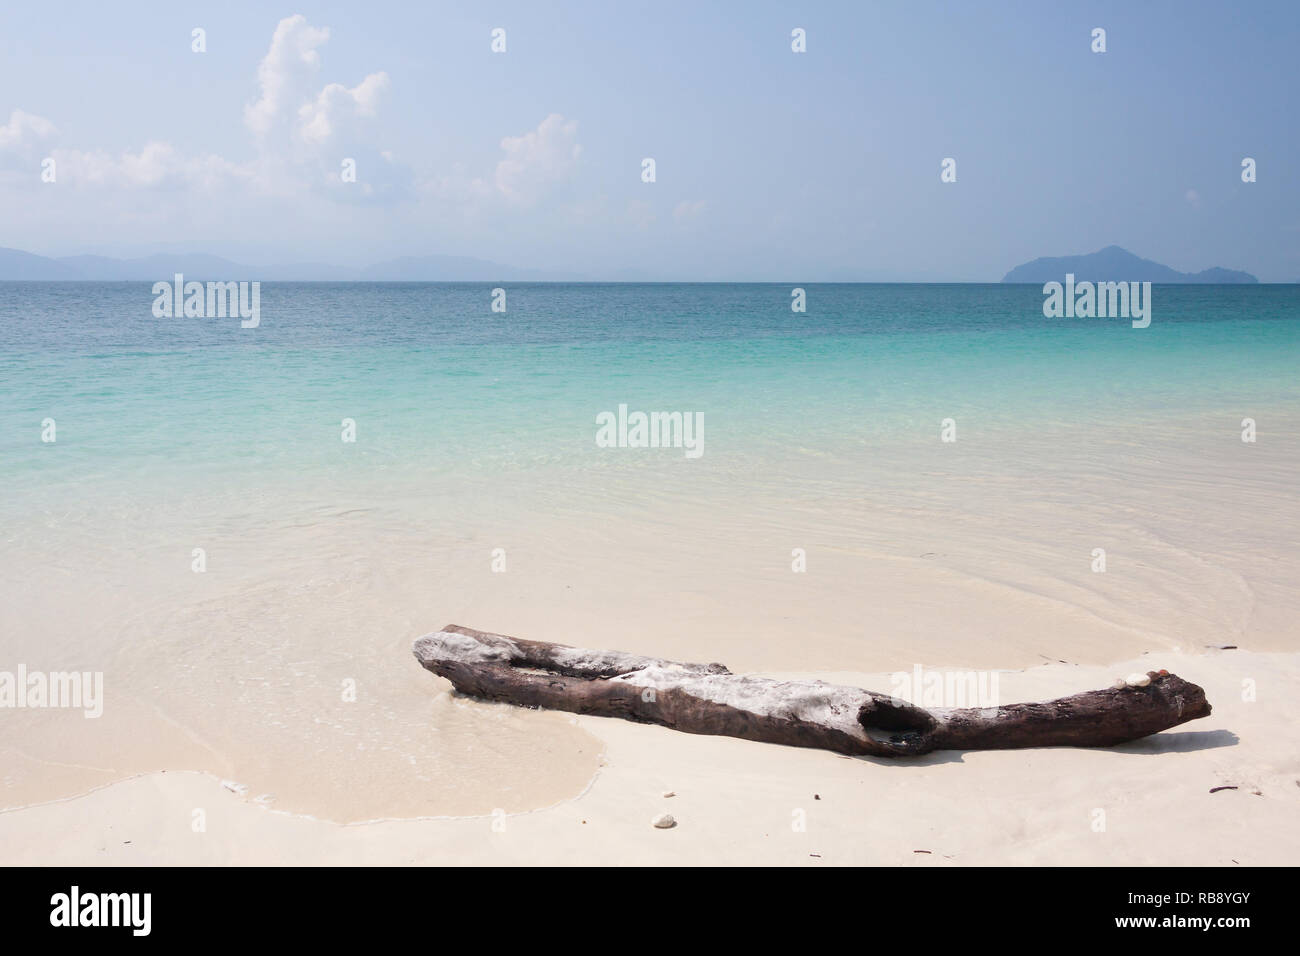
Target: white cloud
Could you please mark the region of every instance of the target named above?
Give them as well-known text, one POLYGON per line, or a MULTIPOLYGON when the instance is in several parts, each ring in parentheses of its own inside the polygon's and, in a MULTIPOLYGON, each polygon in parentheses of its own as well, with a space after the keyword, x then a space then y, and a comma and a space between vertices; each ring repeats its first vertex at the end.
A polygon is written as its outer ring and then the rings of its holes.
POLYGON ((389 77, 384 71, 368 75, 356 88, 349 89, 341 84, 333 83, 323 88, 314 101, 302 105, 298 111, 299 123, 299 134, 304 142, 313 145, 322 145, 333 137, 338 130, 355 119, 375 117, 378 99, 389 85, 389 77))
POLYGON ((329 29, 313 28, 301 14, 279 21, 258 71, 259 98, 244 108, 244 122, 261 148, 256 159, 239 164, 212 154, 187 155, 168 142, 150 141, 138 150, 113 154, 101 149, 54 148, 52 141, 58 132, 49 120, 17 109, 0 129, 0 167, 25 168, 47 155, 54 157, 59 184, 105 188, 149 189, 187 187, 208 190, 233 183, 253 188, 259 195, 298 196, 325 189, 344 201, 390 200, 405 193, 410 174, 396 163, 391 153, 375 151, 360 124, 375 118, 379 102, 390 83, 386 72, 369 73, 354 89, 333 82, 312 93, 320 66, 319 48, 329 39, 329 29), (354 157, 369 177, 346 185, 338 174, 342 157, 354 157))
POLYGON ((369 139, 360 128, 359 121, 375 118, 380 98, 390 85, 387 72, 372 72, 353 88, 334 81, 318 89, 316 84, 321 65, 320 48, 329 40, 329 29, 312 27, 301 14, 281 19, 273 34, 270 46, 258 68, 259 98, 244 108, 244 123, 263 147, 288 147, 303 161, 314 151, 329 147, 355 150, 369 139))
POLYGON ((53 138, 57 131, 53 123, 42 117, 16 109, 11 114, 9 122, 0 127, 0 153, 26 155, 31 153, 33 148, 53 138))
MULTIPOLYGON (((503 207, 526 209, 561 196, 584 155, 578 140, 578 123, 555 112, 545 116, 534 128, 500 139, 501 153, 484 168, 455 164, 426 176, 416 192, 411 169, 382 143, 370 127, 379 119, 391 82, 387 71, 373 70, 353 85, 322 81, 323 49, 331 34, 298 14, 278 21, 257 71, 257 92, 248 102, 232 104, 255 148, 248 160, 232 161, 218 155, 190 152, 169 142, 155 140, 127 149, 77 148, 65 142, 51 121, 16 109, 0 129, 0 172, 10 168, 18 177, 39 175, 39 160, 50 155, 56 160, 58 186, 78 191, 77 209, 94 216, 85 189, 100 192, 98 215, 116 222, 153 215, 192 216, 194 210, 220 209, 227 218, 270 199, 294 204, 302 219, 329 216, 337 206, 395 204, 415 197, 437 205, 432 214, 444 217, 449 210, 469 222, 500 216, 503 207), (141 191, 169 192, 166 204, 148 209, 135 194, 141 191), (340 163, 355 164, 356 182, 343 181, 340 163), (331 203, 318 207, 308 203, 326 195, 331 203)), ((47 203, 57 193, 41 193, 47 203)), ((556 205, 558 215, 570 207, 556 205)))
POLYGON ((430 175, 420 183, 419 189, 429 199, 456 205, 463 215, 474 216, 501 203, 521 207, 532 206, 562 184, 576 167, 583 149, 576 141, 578 123, 550 113, 535 129, 516 136, 506 136, 499 142, 505 155, 488 175, 475 175, 462 163, 455 163, 448 172, 430 175))
POLYGON ((281 19, 274 32, 268 52, 258 67, 260 98, 244 108, 245 125, 260 137, 270 132, 278 120, 286 114, 294 102, 300 102, 320 64, 319 47, 329 40, 328 28, 312 28, 301 14, 281 19))
POLYGON ((574 168, 583 149, 577 142, 577 121, 565 121, 563 116, 553 113, 544 118, 536 129, 519 136, 502 138, 501 146, 507 155, 497 165, 493 182, 498 192, 507 199, 523 204, 535 203, 551 186, 567 177, 574 168))
POLYGON ((59 181, 79 186, 118 186, 138 188, 188 186, 207 189, 233 179, 252 180, 252 171, 214 155, 185 156, 169 143, 152 141, 137 152, 125 151, 116 157, 102 150, 55 149, 52 154, 55 160, 59 181))
POLYGON ((31 177, 38 175, 36 164, 47 157, 53 158, 56 182, 79 186, 153 187, 182 185, 209 187, 229 178, 248 177, 237 165, 212 155, 186 156, 166 142, 152 141, 136 152, 127 151, 114 155, 102 150, 84 150, 54 146, 57 130, 50 120, 15 109, 8 123, 0 127, 0 166, 16 169, 26 166, 31 177))

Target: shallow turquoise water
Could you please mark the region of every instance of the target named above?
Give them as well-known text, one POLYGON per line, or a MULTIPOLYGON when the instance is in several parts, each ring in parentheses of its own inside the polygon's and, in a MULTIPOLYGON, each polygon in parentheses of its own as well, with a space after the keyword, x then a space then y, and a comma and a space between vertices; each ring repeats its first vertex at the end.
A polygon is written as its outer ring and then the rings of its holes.
POLYGON ((275 475, 299 480, 380 471, 422 474, 559 467, 618 468, 636 456, 608 456, 595 446, 595 415, 618 407, 703 413, 706 458, 728 457, 742 468, 791 446, 831 455, 935 439, 943 417, 954 417, 965 431, 1144 423, 1167 416, 1221 418, 1230 429, 1244 416, 1300 401, 1300 286, 1156 286, 1152 326, 1136 331, 1124 319, 1046 319, 1039 287, 994 285, 811 285, 806 314, 791 312, 789 285, 519 284, 507 286, 507 312, 491 312, 491 284, 264 284, 260 328, 244 330, 237 319, 155 319, 146 283, 0 283, 0 472, 12 507, 30 493, 193 482, 238 484, 275 475), (57 444, 41 443, 41 422, 57 422, 57 444), (357 421, 357 442, 341 442, 343 418, 357 421))

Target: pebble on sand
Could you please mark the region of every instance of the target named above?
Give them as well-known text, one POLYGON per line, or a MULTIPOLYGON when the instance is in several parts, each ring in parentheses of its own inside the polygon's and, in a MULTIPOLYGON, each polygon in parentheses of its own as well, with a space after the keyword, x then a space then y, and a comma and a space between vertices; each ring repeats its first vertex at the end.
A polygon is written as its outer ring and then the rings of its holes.
POLYGON ((672 815, 665 813, 657 816, 651 821, 654 828, 667 829, 672 828, 676 826, 676 822, 672 815))

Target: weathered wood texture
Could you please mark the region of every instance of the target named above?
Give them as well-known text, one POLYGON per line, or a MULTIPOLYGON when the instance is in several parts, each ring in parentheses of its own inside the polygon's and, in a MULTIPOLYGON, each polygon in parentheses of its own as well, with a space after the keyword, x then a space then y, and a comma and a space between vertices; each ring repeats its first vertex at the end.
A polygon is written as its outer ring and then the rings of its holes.
POLYGON ((689 733, 731 736, 765 742, 824 749, 850 755, 913 756, 936 750, 1000 749, 1053 746, 1108 746, 1135 740, 1211 713, 1203 689, 1172 674, 1150 672, 1150 684, 1086 692, 1044 703, 1020 703, 987 708, 925 709, 888 695, 816 681, 780 681, 733 674, 722 664, 692 664, 527 640, 451 625, 416 640, 412 651, 425 668, 450 681, 458 692, 491 700, 658 724, 689 733))

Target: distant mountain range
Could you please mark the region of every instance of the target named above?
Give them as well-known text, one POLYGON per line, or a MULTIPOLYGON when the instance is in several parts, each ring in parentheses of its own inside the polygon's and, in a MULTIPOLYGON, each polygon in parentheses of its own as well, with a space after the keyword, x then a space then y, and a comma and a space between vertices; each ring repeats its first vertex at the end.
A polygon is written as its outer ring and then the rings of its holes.
POLYGON ((161 254, 142 258, 122 259, 87 255, 51 258, 14 249, 0 248, 0 280, 170 281, 175 273, 183 273, 187 279, 233 281, 535 281, 580 278, 506 266, 484 260, 457 256, 400 257, 361 268, 351 268, 319 263, 305 263, 257 267, 240 264, 218 256, 202 254, 161 254))
POLYGON ((1003 277, 1002 282, 1043 284, 1052 281, 1063 281, 1067 273, 1074 274, 1076 282, 1119 282, 1148 281, 1155 283, 1244 284, 1258 283, 1258 278, 1246 272, 1215 267, 1196 273, 1183 273, 1161 264, 1141 258, 1116 245, 1111 245, 1095 253, 1075 256, 1039 258, 1014 268, 1003 277))
MULTIPOLYGON (((480 281, 592 281, 593 276, 518 268, 470 257, 445 255, 395 258, 363 267, 345 267, 321 262, 255 266, 241 264, 219 256, 199 253, 163 254, 127 259, 90 255, 50 258, 11 248, 0 248, 0 280, 170 281, 176 272, 197 281, 372 281, 391 282, 480 281)), ((1258 279, 1249 273, 1215 267, 1192 275, 1140 257, 1113 245, 1094 253, 1077 256, 1040 258, 1014 268, 1003 277, 1002 283, 1041 283, 1063 280, 1066 273, 1073 273, 1077 281, 1149 281, 1157 283, 1258 283, 1258 279)), ((653 277, 626 270, 608 277, 608 281, 655 281, 653 277)), ((855 281, 847 276, 838 281, 855 281)))

